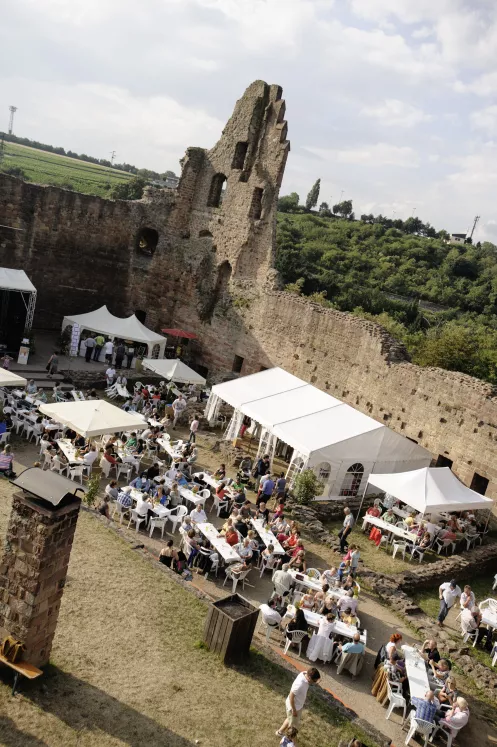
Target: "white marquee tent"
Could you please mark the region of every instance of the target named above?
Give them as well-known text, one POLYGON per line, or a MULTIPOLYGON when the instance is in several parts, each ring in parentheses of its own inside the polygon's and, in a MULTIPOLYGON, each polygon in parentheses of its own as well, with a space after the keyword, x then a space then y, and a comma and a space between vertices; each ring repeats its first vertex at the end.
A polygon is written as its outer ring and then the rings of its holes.
POLYGON ((368 483, 386 492, 422 513, 472 510, 492 508, 493 501, 485 497, 465 486, 447 466, 421 469, 394 474, 375 474, 369 476, 368 483))
POLYGON ((0 387, 9 386, 15 386, 23 388, 26 386, 27 382, 26 378, 18 375, 6 369, 0 368, 0 387))
POLYGON ((88 438, 125 431, 144 430, 148 425, 144 418, 137 413, 126 412, 104 400, 80 401, 44 404, 39 407, 40 412, 60 423, 71 428, 80 434, 88 438))
MULTIPOLYGON (((73 338, 71 342, 71 354, 76 355, 79 347, 79 339, 81 331, 85 329, 107 336, 112 339, 121 339, 146 344, 150 356, 154 347, 158 346, 157 358, 163 358, 167 339, 149 329, 139 321, 135 315, 124 318, 117 317, 110 313, 105 305, 97 310, 83 314, 67 316, 63 319, 62 330, 71 324, 73 328, 73 338)), ((105 359, 102 351, 101 360, 105 359)), ((80 354, 85 354, 83 350, 80 354)))
POLYGON ((428 466, 432 458, 428 451, 346 404, 279 368, 275 368, 214 386, 206 408, 206 416, 211 422, 216 419, 220 404, 224 401, 235 409, 225 435, 229 440, 237 436, 244 416, 248 416, 262 427, 258 453, 269 453, 273 458, 277 439, 293 447, 294 451, 288 474, 290 481, 302 468, 312 468, 325 484, 323 499, 347 495, 357 495, 370 473, 377 471, 399 472, 428 466))
POLYGON ((144 359, 142 363, 143 367, 160 375, 165 379, 178 383, 194 384, 205 385, 207 380, 180 360, 176 359, 163 359, 159 360, 153 359, 144 359))

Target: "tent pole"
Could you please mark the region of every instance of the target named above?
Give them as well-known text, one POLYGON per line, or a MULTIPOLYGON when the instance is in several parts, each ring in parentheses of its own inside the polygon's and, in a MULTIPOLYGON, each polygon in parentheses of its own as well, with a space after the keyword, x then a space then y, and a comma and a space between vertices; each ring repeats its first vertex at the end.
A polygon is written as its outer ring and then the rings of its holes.
POLYGON ((364 488, 362 496, 360 505, 356 519, 356 523, 358 521, 361 513, 364 500, 368 484, 369 484, 369 477, 364 488))
POLYGON ((491 514, 491 509, 488 509, 487 519, 486 524, 484 530, 484 532, 486 532, 488 527, 489 522, 491 514))

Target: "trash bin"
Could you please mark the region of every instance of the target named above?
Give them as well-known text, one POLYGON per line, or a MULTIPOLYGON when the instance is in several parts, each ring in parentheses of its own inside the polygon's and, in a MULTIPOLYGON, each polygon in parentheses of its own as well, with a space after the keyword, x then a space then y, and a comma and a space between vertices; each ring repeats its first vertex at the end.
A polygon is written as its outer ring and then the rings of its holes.
POLYGON ((234 594, 211 604, 204 629, 204 641, 210 650, 219 654, 225 664, 239 663, 248 656, 253 635, 258 619, 259 609, 238 594, 234 594))

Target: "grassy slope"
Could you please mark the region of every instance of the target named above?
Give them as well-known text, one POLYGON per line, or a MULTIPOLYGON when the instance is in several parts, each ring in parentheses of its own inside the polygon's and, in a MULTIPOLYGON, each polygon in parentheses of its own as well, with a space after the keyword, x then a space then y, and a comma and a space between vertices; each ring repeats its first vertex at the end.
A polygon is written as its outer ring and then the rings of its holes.
MULTIPOLYGON (((138 745, 178 747, 191 747, 198 738, 202 747, 266 747, 276 742, 274 730, 284 718, 284 700, 293 677, 257 654, 246 668, 237 670, 223 667, 218 658, 199 647, 206 613, 204 605, 146 562, 96 520, 83 512, 79 518, 52 656, 52 667, 40 684, 23 686, 23 694, 12 700, 6 676, 0 682, 0 743, 15 747, 49 745, 53 747, 138 745)), ((324 747, 351 736, 350 726, 341 722, 336 713, 311 696, 299 738, 299 747, 324 747)), ((7 481, 1 481, 0 536, 4 534, 9 508, 7 481)))
POLYGON ((62 186, 69 186, 76 191, 105 197, 109 195, 110 187, 130 179, 132 175, 116 170, 71 158, 11 143, 5 143, 5 157, 2 165, 4 169, 15 166, 20 167, 32 182, 62 186))

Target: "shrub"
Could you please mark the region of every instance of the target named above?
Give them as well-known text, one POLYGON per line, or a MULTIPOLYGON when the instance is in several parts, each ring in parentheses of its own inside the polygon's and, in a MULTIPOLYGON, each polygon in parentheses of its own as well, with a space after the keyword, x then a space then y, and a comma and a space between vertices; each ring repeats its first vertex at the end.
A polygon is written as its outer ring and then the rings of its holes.
POLYGON ((296 502, 302 505, 308 505, 316 496, 321 494, 324 488, 324 484, 319 480, 311 469, 308 469, 303 471, 296 477, 293 489, 293 494, 296 502))

